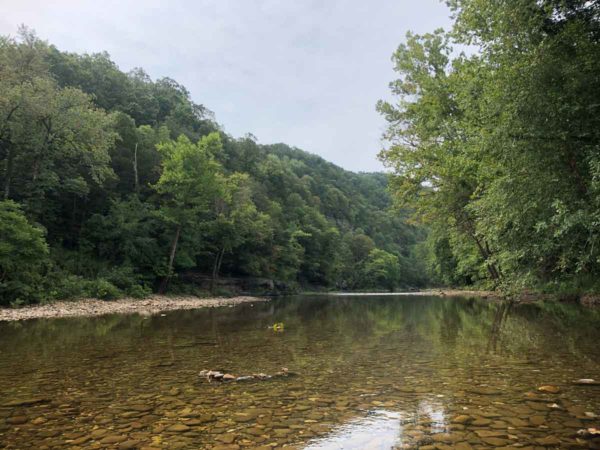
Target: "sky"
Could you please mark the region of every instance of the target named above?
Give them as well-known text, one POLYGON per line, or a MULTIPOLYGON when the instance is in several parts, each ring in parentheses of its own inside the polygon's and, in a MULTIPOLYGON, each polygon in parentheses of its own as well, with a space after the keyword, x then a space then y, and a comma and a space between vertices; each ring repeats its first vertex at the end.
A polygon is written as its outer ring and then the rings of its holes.
POLYGON ((187 86, 194 101, 211 109, 226 132, 238 138, 251 132, 263 144, 282 142, 319 155, 349 170, 358 171, 383 170, 377 154, 385 144, 381 139, 386 121, 374 110, 377 99, 390 99, 388 84, 394 77, 391 55, 404 38, 407 31, 423 33, 450 26, 449 9, 439 0, 96 0, 0 0, 0 35, 15 35, 21 23, 37 31, 38 36, 63 50, 84 53, 107 51, 123 71, 141 66, 153 79, 168 76, 187 86))

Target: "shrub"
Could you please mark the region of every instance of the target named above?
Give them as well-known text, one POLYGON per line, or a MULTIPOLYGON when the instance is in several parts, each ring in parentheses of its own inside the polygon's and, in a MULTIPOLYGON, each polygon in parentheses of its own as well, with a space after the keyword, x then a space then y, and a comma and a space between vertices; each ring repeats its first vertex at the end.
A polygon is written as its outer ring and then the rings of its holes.
POLYGON ((139 285, 134 285, 130 287, 125 291, 128 296, 135 298, 144 298, 148 296, 152 293, 151 289, 145 286, 139 285))
POLYGON ((103 278, 99 278, 90 282, 90 286, 89 293, 91 297, 107 300, 117 299, 123 295, 122 291, 115 286, 110 282, 103 278))
POLYGON ((50 286, 49 291, 49 295, 52 299, 59 300, 79 299, 88 296, 89 282, 82 277, 63 272, 64 271, 54 271, 47 277, 47 284, 50 286))
POLYGON ((128 266, 120 266, 101 273, 100 276, 115 286, 129 296, 137 298, 143 298, 151 294, 152 290, 143 281, 140 275, 136 273, 132 267, 128 266))

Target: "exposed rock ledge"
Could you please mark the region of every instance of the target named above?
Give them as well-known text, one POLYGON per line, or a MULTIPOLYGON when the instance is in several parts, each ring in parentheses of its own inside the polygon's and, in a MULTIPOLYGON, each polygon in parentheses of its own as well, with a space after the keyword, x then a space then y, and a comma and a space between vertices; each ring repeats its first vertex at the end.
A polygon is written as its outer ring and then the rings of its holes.
POLYGON ((0 308, 0 321, 13 321, 40 318, 51 318, 85 316, 95 316, 111 314, 129 314, 133 313, 146 314, 154 314, 170 310, 193 309, 209 307, 231 306, 243 303, 250 303, 266 301, 269 299, 263 298, 243 296, 228 298, 201 298, 189 296, 174 297, 154 295, 145 299, 124 298, 119 300, 109 301, 94 299, 85 299, 74 301, 60 301, 42 305, 35 305, 17 309, 7 308, 0 308))

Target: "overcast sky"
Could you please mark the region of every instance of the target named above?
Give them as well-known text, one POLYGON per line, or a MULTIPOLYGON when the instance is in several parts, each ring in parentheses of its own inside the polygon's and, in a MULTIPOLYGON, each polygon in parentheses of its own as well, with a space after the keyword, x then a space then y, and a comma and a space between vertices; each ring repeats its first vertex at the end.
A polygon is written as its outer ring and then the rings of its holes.
POLYGON ((250 132, 262 143, 283 142, 317 154, 345 168, 356 171, 371 171, 383 169, 376 156, 382 145, 380 137, 386 124, 375 110, 375 101, 388 96, 388 82, 394 78, 390 56, 409 30, 421 33, 440 27, 449 28, 449 10, 438 0, 121 0, 0 0, 0 34, 15 34, 19 24, 25 24, 62 50, 91 53, 106 50, 123 71, 142 66, 152 78, 170 76, 190 89, 193 100, 211 109, 226 132, 238 137, 250 132))

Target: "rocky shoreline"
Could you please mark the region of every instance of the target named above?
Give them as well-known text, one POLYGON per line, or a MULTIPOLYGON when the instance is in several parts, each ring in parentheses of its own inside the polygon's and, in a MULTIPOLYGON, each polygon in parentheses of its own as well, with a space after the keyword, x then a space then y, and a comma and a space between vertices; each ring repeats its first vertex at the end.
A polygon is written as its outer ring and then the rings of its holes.
POLYGON ((480 290, 472 290, 452 289, 441 288, 437 289, 429 289, 418 291, 413 294, 417 295, 430 296, 453 297, 475 297, 487 299, 502 299, 502 295, 498 292, 494 291, 480 290))
MULTIPOLYGON (((592 294, 564 296, 524 291, 513 299, 520 303, 534 303, 542 301, 552 301, 578 303, 584 306, 593 307, 600 306, 600 294, 592 294)), ((486 299, 492 301, 502 301, 506 299, 501 292, 496 291, 474 290, 448 289, 441 288, 437 289, 429 289, 415 292, 414 295, 449 297, 476 297, 486 299)))
POLYGON ((15 321, 42 318, 51 318, 96 316, 112 314, 130 314, 134 313, 150 315, 166 311, 213 307, 232 306, 244 303, 251 303, 267 301, 269 299, 246 296, 242 296, 227 298, 202 298, 190 296, 175 297, 155 295, 144 299, 125 298, 112 301, 107 301, 95 299, 84 299, 73 301, 60 301, 42 305, 35 305, 16 309, 10 308, 0 308, 0 321, 15 321))

